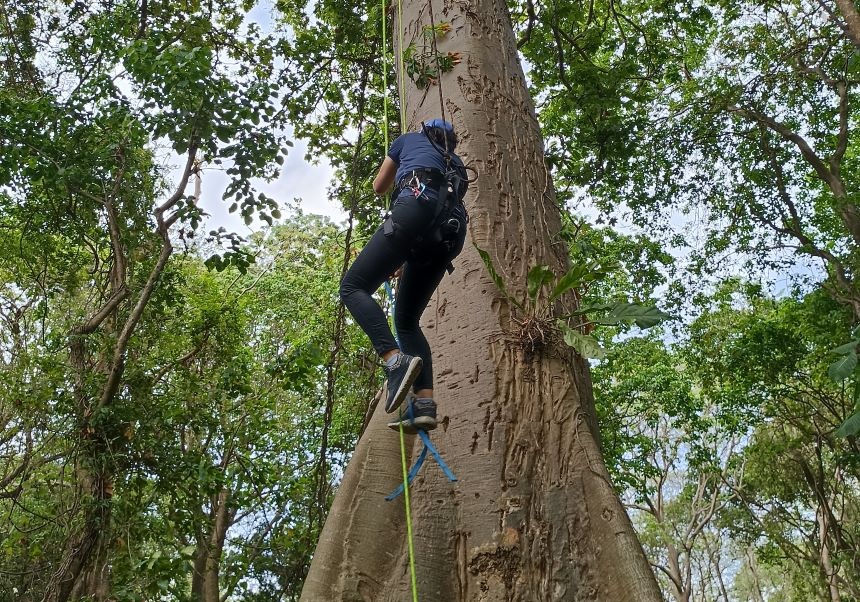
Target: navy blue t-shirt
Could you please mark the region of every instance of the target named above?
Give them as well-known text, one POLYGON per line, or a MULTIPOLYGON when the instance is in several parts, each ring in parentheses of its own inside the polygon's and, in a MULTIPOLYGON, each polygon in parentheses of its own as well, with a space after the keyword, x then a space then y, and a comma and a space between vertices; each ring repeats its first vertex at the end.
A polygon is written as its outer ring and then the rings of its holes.
MULTIPOLYGON (((403 177, 418 169, 436 169, 443 173, 447 168, 444 155, 431 142, 422 132, 409 132, 398 137, 391 146, 388 155, 398 166, 394 183, 399 183, 403 177)), ((454 153, 450 151, 451 163, 460 173, 465 182, 466 174, 463 161, 454 153)))

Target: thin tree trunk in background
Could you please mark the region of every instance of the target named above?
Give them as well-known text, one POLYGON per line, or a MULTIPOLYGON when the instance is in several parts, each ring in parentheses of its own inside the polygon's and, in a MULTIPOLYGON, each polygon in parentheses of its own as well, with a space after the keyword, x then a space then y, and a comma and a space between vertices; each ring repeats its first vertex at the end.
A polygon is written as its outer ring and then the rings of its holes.
POLYGON ((197 602, 220 602, 220 564, 227 532, 232 521, 232 517, 228 505, 230 495, 228 489, 222 488, 217 495, 212 496, 212 507, 210 511, 208 532, 200 534, 194 557, 192 580, 191 599, 197 602))
MULTIPOLYGON (((546 263, 560 276, 567 267, 567 247, 559 237, 560 217, 544 164, 542 139, 519 61, 506 4, 491 0, 456 4, 436 2, 435 22, 449 21, 453 32, 439 42, 440 52, 460 51, 464 62, 442 78, 445 118, 453 123, 461 141, 458 151, 481 175, 465 199, 471 218, 466 248, 425 312, 423 324, 433 349, 440 427, 431 436, 460 481, 452 485, 431 461, 411 488, 419 599, 431 601, 518 601, 522 600, 648 602, 661 600, 659 589, 632 526, 610 482, 600 452, 588 365, 557 341, 530 357, 504 334, 512 328, 510 308, 492 281, 471 243, 489 252, 508 288, 523 291, 528 269, 546 263)), ((388 504, 382 499, 400 480, 398 435, 386 429, 379 409, 350 463, 320 539, 301 597, 302 602, 345 600, 402 601, 409 597, 409 574, 402 498, 388 504)), ((410 127, 441 114, 437 87, 419 91, 407 80, 406 109, 410 127)), ((427 3, 408 2, 404 7, 405 44, 422 42, 422 26, 430 23, 427 3)))
POLYGON ((751 574, 753 582, 753 587, 751 591, 754 599, 753 602, 765 602, 762 590, 761 582, 758 567, 757 559, 754 552, 749 548, 745 548, 745 554, 747 565, 751 574))
MULTIPOLYGON (((670 590, 676 601, 677 602, 689 602, 692 591, 690 580, 685 578, 687 571, 682 574, 681 563, 681 555, 675 545, 670 542, 666 545, 667 559, 667 565, 666 569, 670 580, 670 590)), ((685 558, 685 568, 689 568, 691 560, 688 554, 685 558)))
POLYGON ((838 587, 836 571, 832 563, 830 552, 829 533, 829 529, 827 523, 827 515, 825 509, 820 505, 818 511, 819 535, 819 555, 821 571, 828 588, 829 598, 831 602, 841 602, 842 598, 838 587))

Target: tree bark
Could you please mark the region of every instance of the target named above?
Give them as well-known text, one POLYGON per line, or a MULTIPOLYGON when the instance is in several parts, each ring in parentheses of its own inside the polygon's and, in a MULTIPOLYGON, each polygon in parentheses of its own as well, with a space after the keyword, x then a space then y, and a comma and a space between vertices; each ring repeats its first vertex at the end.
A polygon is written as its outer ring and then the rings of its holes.
POLYGON ((819 507, 817 514, 817 518, 819 526, 819 555, 820 569, 828 590, 831 602, 841 602, 841 596, 837 582, 837 571, 833 565, 830 551, 829 534, 829 528, 827 524, 827 515, 823 508, 819 507))
POLYGON ((745 553, 747 564, 752 580, 752 584, 750 592, 753 598, 753 602, 765 602, 759 573, 757 560, 754 552, 750 548, 746 548, 745 553))
POLYGON ((220 602, 220 563, 227 531, 231 523, 231 515, 228 507, 229 497, 229 491, 223 487, 218 494, 212 497, 212 506, 210 514, 210 526, 208 532, 200 535, 195 556, 192 583, 191 599, 199 602, 220 602))
POLYGON ((84 502, 82 525, 68 538, 61 562, 50 578, 42 602, 63 602, 79 595, 87 595, 96 600, 106 599, 109 585, 106 574, 100 572, 105 568, 104 563, 93 562, 94 559, 104 558, 106 528, 110 520, 111 509, 109 501, 111 482, 104 474, 86 472, 79 468, 78 470, 84 502))
MULTIPOLYGON (((444 280, 425 313, 423 325, 433 348, 440 427, 431 436, 460 481, 453 486, 430 461, 411 489, 418 592, 423 601, 579 601, 645 602, 661 600, 659 589, 632 526, 610 482, 601 456, 588 365, 556 339, 534 354, 527 354, 510 335, 512 310, 488 276, 477 252, 468 242, 453 274, 444 280)), ((423 119, 442 116, 453 123, 461 142, 458 151, 481 175, 466 197, 472 243, 490 254, 509 291, 523 292, 529 267, 546 263, 560 276, 567 267, 567 247, 559 237, 560 217, 544 162, 541 136, 518 57, 507 5, 499 0, 480 0, 467 3, 445 3, 434 22, 448 21, 454 30, 438 43, 440 52, 458 51, 465 61, 441 79, 444 115, 436 86, 424 91, 409 85, 405 100, 408 123, 414 127, 423 119)), ((382 497, 400 482, 399 437, 384 427, 385 416, 378 410, 351 460, 318 544, 301 597, 302 602, 341 600, 384 602, 407 599, 410 586, 402 498, 387 504, 382 497)), ((411 1, 404 5, 404 44, 422 44, 422 26, 430 24, 428 4, 411 1)))
POLYGON ((846 33, 853 44, 860 49, 860 14, 853 0, 835 0, 837 6, 842 14, 845 21, 845 27, 846 33))
POLYGON ((677 602, 689 602, 692 594, 692 588, 691 579, 688 578, 691 568, 692 560, 687 552, 684 558, 684 570, 682 573, 681 562, 682 564, 681 555, 677 548, 673 543, 669 542, 666 547, 668 564, 666 571, 670 580, 670 591, 677 602))

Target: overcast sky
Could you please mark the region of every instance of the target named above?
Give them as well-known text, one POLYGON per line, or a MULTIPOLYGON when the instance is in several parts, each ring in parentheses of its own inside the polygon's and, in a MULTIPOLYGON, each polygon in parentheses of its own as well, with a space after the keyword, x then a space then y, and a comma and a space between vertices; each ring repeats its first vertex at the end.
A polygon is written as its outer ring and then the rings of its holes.
MULTIPOLYGON (((279 204, 282 213, 285 217, 290 214, 289 206, 299 205, 303 212, 329 216, 336 222, 344 222, 348 216, 339 205, 328 198, 327 191, 333 172, 328 161, 323 157, 314 165, 304 159, 307 149, 306 144, 288 132, 287 137, 295 146, 290 147, 278 180, 271 182, 257 181, 257 190, 275 199, 279 204)), ((218 170, 204 167, 202 185, 201 206, 210 216, 204 225, 205 231, 221 227, 245 235, 266 225, 258 220, 249 227, 245 225, 238 211, 232 214, 227 211, 230 204, 220 199, 228 183, 227 175, 218 170)), ((260 0, 249 13, 247 19, 257 23, 265 34, 272 31, 274 7, 270 0, 260 0)))
MULTIPOLYGON (((290 147, 279 177, 276 181, 270 182, 258 181, 257 189, 275 199, 278 203, 284 216, 290 213, 287 205, 299 205, 304 213, 322 214, 330 217, 338 223, 347 220, 347 215, 336 202, 332 202, 327 195, 327 190, 333 171, 325 158, 321 156, 317 165, 313 165, 305 161, 306 144, 299 140, 293 140, 294 146, 290 147)), ((222 226, 228 230, 244 235, 261 228, 266 224, 258 220, 253 223, 250 228, 245 225, 238 211, 232 214, 228 212, 229 203, 222 201, 221 196, 229 181, 227 176, 221 171, 214 169, 208 169, 204 167, 202 183, 201 206, 210 216, 204 226, 205 232, 222 226)))

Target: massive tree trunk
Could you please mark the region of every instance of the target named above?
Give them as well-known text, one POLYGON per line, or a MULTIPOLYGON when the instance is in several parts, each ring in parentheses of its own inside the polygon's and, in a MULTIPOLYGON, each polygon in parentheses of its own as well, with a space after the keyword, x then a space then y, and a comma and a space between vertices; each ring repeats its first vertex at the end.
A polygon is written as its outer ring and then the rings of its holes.
MULTIPOLYGON (((611 484, 600 453, 588 365, 556 339, 534 353, 525 351, 511 334, 517 316, 493 283, 472 244, 488 252, 510 291, 522 292, 529 267, 544 263, 561 275, 567 266, 567 247, 559 237, 560 218, 544 162, 541 137, 518 57, 507 7, 501 0, 443 4, 438 1, 435 22, 449 21, 453 31, 439 42, 439 50, 461 52, 464 61, 441 79, 445 117, 453 122, 461 141, 458 151, 481 174, 465 199, 471 218, 466 249, 455 262, 456 272, 445 278, 422 319, 434 352, 435 388, 442 424, 431 436, 460 481, 452 485, 431 461, 411 489, 419 599, 426 601, 576 601, 647 602, 661 599, 656 582, 629 520, 611 484)), ((398 436, 384 426, 386 417, 379 409, 358 445, 323 530, 301 598, 303 602, 407 600, 410 585, 403 500, 382 501, 401 479, 398 436)), ((438 88, 419 90, 407 80, 405 100, 409 125, 440 115, 438 88)), ((404 44, 422 43, 421 27, 430 23, 428 3, 411 1, 404 6, 404 44)), ((414 456, 419 447, 411 436, 408 447, 414 456)))

